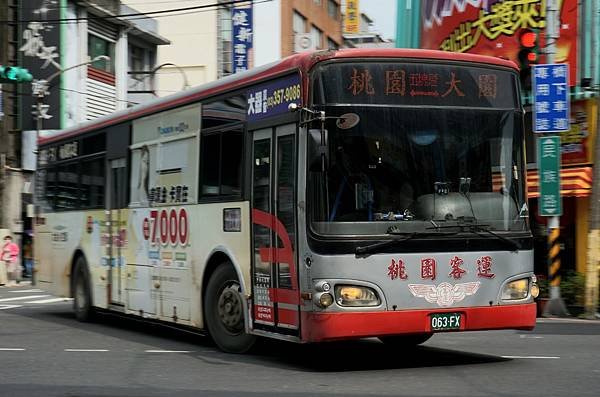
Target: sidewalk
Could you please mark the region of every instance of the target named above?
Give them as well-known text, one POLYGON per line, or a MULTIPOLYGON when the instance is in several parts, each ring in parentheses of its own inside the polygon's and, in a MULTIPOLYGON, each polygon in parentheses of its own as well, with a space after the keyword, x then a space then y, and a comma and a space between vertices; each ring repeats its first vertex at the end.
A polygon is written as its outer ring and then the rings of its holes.
POLYGON ((25 286, 31 286, 31 280, 29 279, 24 279, 26 280, 22 280, 18 283, 12 284, 8 284, 1 286, 0 287, 1 288, 15 288, 25 286))
POLYGON ((586 324, 584 323, 592 324, 596 324, 600 325, 600 314, 596 312, 596 319, 583 319, 574 317, 562 318, 555 317, 537 318, 536 323, 571 323, 586 324))

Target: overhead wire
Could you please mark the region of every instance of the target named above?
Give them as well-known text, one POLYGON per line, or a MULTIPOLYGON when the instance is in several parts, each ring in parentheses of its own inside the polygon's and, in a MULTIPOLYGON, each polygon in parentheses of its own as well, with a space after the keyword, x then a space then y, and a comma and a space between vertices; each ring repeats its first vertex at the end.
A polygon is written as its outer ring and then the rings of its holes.
MULTIPOLYGON (((153 1, 131 2, 126 3, 122 1, 122 4, 126 6, 138 5, 157 4, 172 4, 173 0, 162 0, 158 1, 153 1)), ((49 6, 45 8, 48 10, 57 10, 69 8, 68 4, 64 6, 58 5, 54 6, 49 6)), ((36 7, 20 6, 21 9, 31 10, 35 10, 41 7, 36 7)), ((179 2, 187 2, 185 3, 194 2, 199 2, 204 0, 176 0, 179 2)))
POLYGON ((188 7, 184 7, 143 12, 98 16, 93 16, 69 18, 41 19, 30 19, 26 20, 22 19, 16 21, 6 20, 0 20, 0 24, 6 24, 10 23, 15 24, 25 24, 33 22, 58 24, 71 23, 82 21, 120 19, 129 20, 155 18, 172 15, 163 15, 161 14, 176 13, 188 13, 189 11, 196 12, 209 8, 216 8, 230 6, 234 6, 243 3, 250 3, 254 4, 268 2, 273 0, 230 0, 228 1, 220 2, 200 5, 188 7))

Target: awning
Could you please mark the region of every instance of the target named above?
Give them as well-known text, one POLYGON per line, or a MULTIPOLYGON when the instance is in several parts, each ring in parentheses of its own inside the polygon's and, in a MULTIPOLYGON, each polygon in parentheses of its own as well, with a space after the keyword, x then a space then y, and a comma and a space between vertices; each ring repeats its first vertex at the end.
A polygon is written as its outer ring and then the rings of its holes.
MULTIPOLYGON (((583 166, 585 167, 562 168, 560 173, 561 177, 561 195, 564 197, 587 197, 591 195, 592 181, 592 166, 583 166)), ((529 170, 527 173, 528 197, 531 198, 535 198, 540 196, 539 187, 539 177, 538 170, 529 170)))

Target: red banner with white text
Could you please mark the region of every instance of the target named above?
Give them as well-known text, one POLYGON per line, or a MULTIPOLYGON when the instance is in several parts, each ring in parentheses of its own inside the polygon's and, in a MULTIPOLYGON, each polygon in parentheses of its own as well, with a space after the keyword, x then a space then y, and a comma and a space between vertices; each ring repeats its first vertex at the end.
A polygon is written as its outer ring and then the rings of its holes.
MULTIPOLYGON (((545 31, 547 24, 546 0, 422 0, 421 48, 471 53, 508 58, 518 63, 519 35, 523 29, 530 29, 540 33, 539 48, 545 48, 545 31)), ((578 0, 559 0, 560 8, 560 37, 557 43, 557 52, 554 63, 570 63, 570 86, 576 85, 577 77, 577 42, 578 0)), ((545 56, 540 52, 537 63, 546 63, 545 56)))

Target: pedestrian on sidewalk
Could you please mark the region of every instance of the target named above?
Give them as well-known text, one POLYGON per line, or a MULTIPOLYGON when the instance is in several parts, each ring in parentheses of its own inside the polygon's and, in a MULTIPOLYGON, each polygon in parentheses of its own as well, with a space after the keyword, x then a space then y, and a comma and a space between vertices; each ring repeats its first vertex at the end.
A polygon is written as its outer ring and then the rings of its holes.
MULTIPOLYGON (((4 237, 4 244, 2 248, 0 259, 5 265, 6 271, 9 281, 4 283, 8 284, 15 284, 19 281, 20 277, 20 267, 18 263, 19 248, 17 244, 12 241, 12 236, 8 235, 4 237), (14 282, 10 283, 11 279, 14 282)), ((1 281, 4 281, 0 279, 0 284, 2 284, 1 281)))

